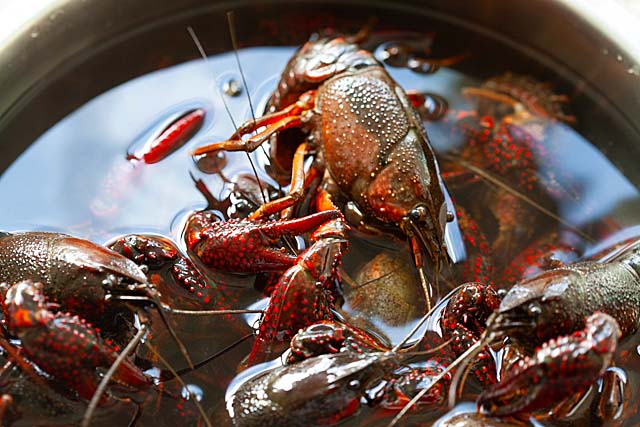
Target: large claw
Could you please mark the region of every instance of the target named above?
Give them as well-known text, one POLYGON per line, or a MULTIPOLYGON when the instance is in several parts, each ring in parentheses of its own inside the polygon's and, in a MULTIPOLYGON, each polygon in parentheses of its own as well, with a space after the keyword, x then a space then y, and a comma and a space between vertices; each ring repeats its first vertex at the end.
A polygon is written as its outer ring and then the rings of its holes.
MULTIPOLYGON (((24 281, 9 287, 3 302, 3 309, 8 332, 20 339, 23 354, 43 371, 76 392, 79 396, 87 400, 91 399, 97 388, 100 381, 98 369, 107 369, 115 362, 118 355, 115 348, 101 339, 96 329, 79 317, 63 313, 52 313, 42 293, 42 285, 28 281, 24 281)), ((118 383, 135 390, 145 389, 150 383, 141 371, 132 363, 126 359, 117 369, 113 378, 118 383)))
POLYGON ((481 412, 499 416, 533 412, 547 408, 569 396, 586 391, 605 371, 610 364, 620 334, 620 330, 616 320, 606 314, 598 312, 588 318, 584 329, 571 335, 561 337, 544 344, 533 356, 522 360, 497 384, 488 388, 479 396, 478 405, 481 412))
POLYGON ((276 357, 286 347, 293 336, 301 329, 322 320, 332 320, 333 297, 331 291, 338 276, 337 272, 347 243, 344 237, 346 226, 338 212, 339 219, 327 223, 318 229, 312 236, 316 241, 295 259, 295 264, 284 273, 275 288, 259 329, 258 335, 246 364, 250 366, 276 357))
POLYGON ((218 270, 235 273, 253 273, 273 271, 283 271, 292 266, 299 261, 297 257, 287 251, 283 244, 282 237, 293 237, 312 231, 324 223, 342 216, 338 211, 323 211, 302 218, 287 220, 264 221, 252 219, 231 219, 227 221, 217 221, 213 215, 205 212, 200 212, 193 215, 188 222, 185 237, 188 247, 206 266, 218 270))

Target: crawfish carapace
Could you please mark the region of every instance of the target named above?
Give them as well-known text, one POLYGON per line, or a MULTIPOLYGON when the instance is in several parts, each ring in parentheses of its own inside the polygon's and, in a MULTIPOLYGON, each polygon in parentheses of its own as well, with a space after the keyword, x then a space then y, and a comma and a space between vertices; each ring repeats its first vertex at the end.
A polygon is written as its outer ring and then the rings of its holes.
MULTIPOLYGON (((447 211, 443 187, 436 159, 421 121, 404 90, 395 82, 371 53, 360 49, 347 38, 340 37, 331 39, 323 38, 307 42, 290 61, 271 100, 272 113, 241 125, 231 139, 196 149, 195 154, 213 153, 221 150, 238 151, 252 151, 281 131, 293 128, 301 129, 306 136, 296 149, 291 168, 291 187, 289 196, 268 203, 259 210, 258 216, 290 207, 301 201, 313 177, 322 178, 321 187, 329 190, 336 200, 341 195, 345 196, 347 210, 358 228, 370 231, 374 229, 403 234, 409 238, 415 257, 416 266, 423 271, 423 254, 427 254, 433 265, 433 274, 437 276, 440 265, 448 260, 444 239, 447 211), (311 170, 304 171, 304 158, 315 153, 311 170), (263 131, 244 141, 242 136, 264 127, 263 131)), ((430 294, 423 275, 423 285, 426 294, 430 294)))

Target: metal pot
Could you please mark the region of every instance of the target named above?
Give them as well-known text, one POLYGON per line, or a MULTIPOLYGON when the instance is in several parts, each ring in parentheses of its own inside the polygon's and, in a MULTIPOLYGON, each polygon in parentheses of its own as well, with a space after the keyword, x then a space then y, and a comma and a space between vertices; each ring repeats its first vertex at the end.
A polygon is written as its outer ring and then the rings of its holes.
MULTIPOLYGON (((0 171, 5 169, 37 136, 73 109, 110 87, 156 68, 160 62, 166 65, 194 58, 197 53, 188 37, 175 37, 188 25, 198 25, 201 36, 207 40, 209 54, 230 49, 228 34, 222 11, 233 9, 237 13, 239 39, 247 44, 260 43, 250 38, 268 38, 251 25, 264 16, 298 16, 322 12, 338 14, 349 7, 349 16, 361 23, 373 13, 382 23, 391 16, 411 16, 412 20, 438 21, 472 30, 520 52, 553 69, 555 73, 572 82, 611 116, 615 125, 592 131, 601 137, 600 149, 608 153, 613 147, 627 159, 640 155, 640 57, 640 29, 617 3, 606 4, 574 0, 539 0, 531 2, 516 2, 500 0, 463 1, 407 0, 396 2, 354 0, 347 2, 280 1, 276 0, 214 2, 202 0, 143 0, 116 3, 98 0, 61 0, 52 2, 0 45, 0 135, 1 147, 0 171), (213 14, 220 19, 204 21, 201 16, 213 14), (142 34, 154 34, 140 43, 142 34), (168 49, 174 54, 167 58, 168 49)), ((635 165, 626 165, 614 154, 614 160, 635 183, 640 176, 635 165)))

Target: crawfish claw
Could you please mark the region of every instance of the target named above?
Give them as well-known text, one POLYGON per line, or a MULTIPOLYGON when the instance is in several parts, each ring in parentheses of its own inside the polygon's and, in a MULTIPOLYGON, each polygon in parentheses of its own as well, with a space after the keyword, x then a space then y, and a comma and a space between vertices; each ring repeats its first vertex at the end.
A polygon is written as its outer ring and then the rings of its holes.
MULTIPOLYGON (((116 349, 109 343, 101 339, 97 330, 80 318, 66 313, 54 313, 48 310, 41 285, 27 280, 16 284, 8 290, 3 302, 3 308, 8 331, 21 339, 23 354, 42 370, 70 388, 83 398, 89 400, 96 390, 99 380, 98 369, 107 368, 113 364, 117 357, 116 349)), ((113 378, 119 383, 139 390, 148 387, 150 383, 142 372, 132 363, 126 360, 118 367, 113 378)))
POLYGON ((335 219, 342 215, 337 211, 324 211, 301 218, 286 220, 267 221, 243 219, 231 219, 227 221, 217 221, 212 214, 205 212, 196 213, 189 220, 185 237, 189 249, 208 267, 223 271, 235 273, 253 273, 273 271, 283 271, 295 264, 296 256, 287 252, 283 244, 282 237, 295 236, 311 231, 330 220, 335 219))
POLYGON ((610 364, 620 336, 620 329, 615 319, 605 313, 597 312, 587 319, 585 328, 571 335, 561 337, 546 343, 531 357, 521 360, 516 367, 507 374, 501 382, 485 390, 478 398, 478 408, 483 413, 499 416, 523 413, 529 413, 546 408, 572 394, 584 392, 603 374, 610 364))

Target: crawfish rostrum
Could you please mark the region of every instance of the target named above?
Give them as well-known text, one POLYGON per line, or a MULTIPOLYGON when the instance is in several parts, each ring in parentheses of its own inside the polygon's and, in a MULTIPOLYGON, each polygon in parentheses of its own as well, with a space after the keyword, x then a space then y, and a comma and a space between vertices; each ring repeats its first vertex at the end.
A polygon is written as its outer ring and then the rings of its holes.
MULTIPOLYGON (((584 256, 587 250, 617 227, 599 219, 572 223, 563 217, 564 202, 579 203, 583 189, 558 158, 558 129, 571 129, 580 119, 571 115, 569 97, 532 76, 504 73, 454 89, 466 100, 455 103, 435 87, 424 93, 395 80, 393 68, 406 67, 426 83, 433 73, 453 72, 445 67, 472 60, 468 52, 452 52, 448 59, 429 59, 430 50, 416 41, 387 40, 384 35, 362 31, 356 35, 314 36, 288 60, 273 91, 264 97, 265 111, 226 135, 211 131, 209 107, 191 104, 181 112, 175 108, 157 130, 147 128, 148 139, 127 143, 121 155, 138 177, 177 158, 193 161, 190 178, 208 207, 184 211, 166 235, 133 230, 123 237, 111 232, 105 246, 66 234, 38 231, 0 233, 0 301, 3 309, 0 342, 0 425, 101 424, 109 421, 145 425, 153 421, 192 425, 273 426, 344 425, 531 425, 530 416, 542 423, 578 424, 586 417, 595 425, 628 421, 632 382, 619 372, 638 363, 633 341, 640 322, 640 245, 636 239, 616 243, 592 257, 584 256), (260 147, 267 164, 259 164, 256 176, 232 168, 233 151, 253 152, 260 147), (446 412, 458 401, 475 401, 471 410, 446 412), (364 50, 367 38, 383 41, 377 49, 364 50), (436 115, 426 99, 441 100, 436 115), (193 358, 194 347, 206 352, 200 361, 193 358)), ((114 192, 112 200, 127 200, 114 192)))

